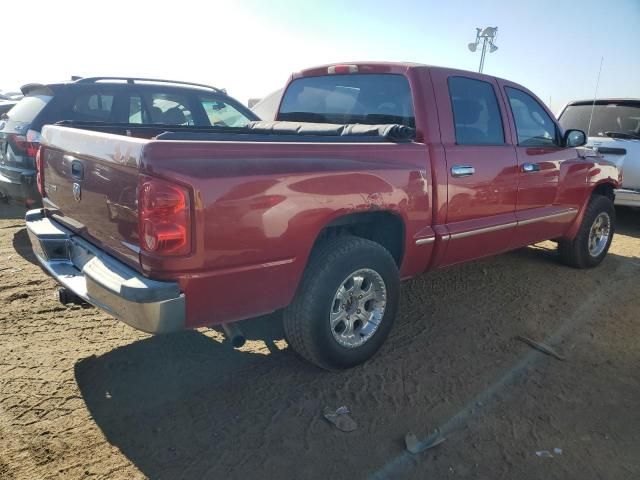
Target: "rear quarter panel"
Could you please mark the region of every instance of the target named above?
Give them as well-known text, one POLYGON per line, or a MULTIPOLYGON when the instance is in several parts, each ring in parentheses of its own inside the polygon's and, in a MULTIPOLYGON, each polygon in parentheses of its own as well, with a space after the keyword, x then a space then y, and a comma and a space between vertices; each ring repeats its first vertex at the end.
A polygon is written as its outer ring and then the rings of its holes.
POLYGON ((148 173, 193 186, 195 226, 194 235, 194 254, 188 258, 163 259, 142 255, 141 260, 146 273, 155 278, 178 278, 187 297, 187 318, 190 327, 236 320, 269 312, 287 305, 292 299, 314 243, 322 229, 337 217, 353 213, 384 210, 400 216, 405 224, 405 254, 401 275, 409 276, 425 269, 429 256, 426 250, 416 253, 413 236, 431 222, 430 179, 426 146, 419 144, 377 144, 194 142, 163 142, 149 142, 143 156, 144 170, 148 173))

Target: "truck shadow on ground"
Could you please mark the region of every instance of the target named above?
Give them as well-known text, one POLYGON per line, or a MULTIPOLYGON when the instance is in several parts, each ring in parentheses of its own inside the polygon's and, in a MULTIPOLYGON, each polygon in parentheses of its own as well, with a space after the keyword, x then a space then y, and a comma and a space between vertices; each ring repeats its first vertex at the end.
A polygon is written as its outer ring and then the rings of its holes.
MULTIPOLYGON (((148 478, 253 478, 257 471, 286 478, 329 478, 343 475, 359 477, 402 451, 401 441, 393 442, 416 424, 447 415, 456 403, 465 402, 517 361, 522 346, 509 340, 532 326, 517 320, 520 311, 502 307, 539 302, 538 293, 525 297, 531 290, 531 274, 543 279, 557 272, 556 283, 574 289, 577 278, 585 291, 596 287, 599 277, 613 274, 632 259, 611 254, 599 272, 550 267, 557 259, 554 249, 534 247, 424 276, 409 282, 403 291, 401 311, 394 331, 382 350, 371 362, 346 372, 324 372, 300 360, 290 349, 277 347, 283 336, 279 315, 264 316, 242 325, 249 341, 264 341, 266 347, 240 351, 204 330, 147 338, 102 354, 84 359, 75 364, 75 378, 90 414, 105 436, 148 478), (336 407, 344 404, 357 407, 362 428, 344 437, 333 430, 320 418, 324 406, 336 407), (409 370, 426 396, 421 410, 403 413, 403 402, 407 402, 404 374, 409 370), (340 463, 320 461, 360 445, 345 471, 335 470, 340 463), (456 378, 456 388, 452 389, 448 378, 456 378), (485 317, 493 311, 500 319, 485 317), (486 342, 485 338, 493 338, 495 345, 486 342), (505 284, 512 288, 501 292, 505 284)), ((550 324, 544 328, 552 331, 557 325, 550 324)))
MULTIPOLYGON (((310 382, 327 377, 326 373, 302 361, 289 349, 279 350, 272 342, 283 337, 278 318, 276 314, 253 321, 244 331, 249 343, 257 337, 269 347, 259 353, 235 350, 227 340, 221 342, 200 331, 189 331, 168 335, 151 337, 117 349, 99 357, 88 357, 75 365, 76 380, 91 415, 110 443, 117 446, 148 478, 230 478, 225 473, 205 474, 212 465, 224 465, 223 451, 230 468, 251 448, 263 443, 261 434, 290 404, 298 404, 310 382), (245 431, 249 430, 244 440, 237 438, 237 431, 245 431), (193 474, 185 474, 183 470, 193 468, 193 474), (234 452, 231 458, 228 447, 234 452)), ((321 398, 315 398, 307 406, 306 416, 316 416, 321 408, 321 398)))
POLYGON ((22 228, 14 234, 12 243, 15 251, 24 259, 32 264, 39 265, 39 264, 33 251, 31 243, 26 228, 22 228))
POLYGON ((616 207, 616 233, 618 233, 636 238, 640 238, 640 209, 634 209, 627 207, 616 207))

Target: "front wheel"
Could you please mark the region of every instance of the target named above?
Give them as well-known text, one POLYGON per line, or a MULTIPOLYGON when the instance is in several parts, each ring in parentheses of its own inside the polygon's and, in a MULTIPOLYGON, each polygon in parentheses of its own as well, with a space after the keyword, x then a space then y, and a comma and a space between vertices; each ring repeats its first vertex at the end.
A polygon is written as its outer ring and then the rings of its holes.
POLYGON ((386 338, 393 324, 399 297, 399 273, 394 259, 384 247, 370 240, 349 236, 343 236, 327 240, 314 249, 295 298, 284 312, 284 329, 290 346, 305 359, 322 368, 333 370, 353 367, 364 362, 374 355, 386 338))
POLYGON ((572 241, 563 240, 559 242, 559 254, 563 263, 576 268, 591 268, 600 264, 608 252, 613 238, 615 226, 615 209, 612 201, 607 197, 596 195, 591 198, 584 215, 582 223, 576 236, 572 241))

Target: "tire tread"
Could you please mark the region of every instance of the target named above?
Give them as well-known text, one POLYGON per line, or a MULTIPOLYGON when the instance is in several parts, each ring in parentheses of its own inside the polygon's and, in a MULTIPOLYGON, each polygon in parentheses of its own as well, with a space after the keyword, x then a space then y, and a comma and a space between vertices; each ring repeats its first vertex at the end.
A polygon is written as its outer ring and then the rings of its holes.
POLYGON ((320 279, 326 271, 330 271, 338 261, 359 248, 375 249, 376 254, 387 255, 391 261, 395 263, 390 252, 378 243, 359 237, 347 235, 341 235, 323 241, 313 249, 303 276, 292 303, 285 310, 283 316, 283 324, 288 343, 300 356, 312 363, 324 369, 332 370, 335 368, 324 360, 313 339, 313 324, 309 319, 313 318, 313 302, 307 301, 306 294, 315 290, 320 279))
POLYGON ((613 204, 609 198, 596 194, 591 197, 585 211, 581 225, 574 239, 560 241, 558 245, 558 251, 561 261, 566 265, 576 268, 583 269, 593 267, 600 263, 608 251, 608 246, 598 260, 592 262, 588 257, 589 253, 585 249, 583 243, 588 237, 591 225, 597 214, 603 211, 607 211, 610 213, 611 225, 611 231, 610 235, 612 239, 614 233, 615 211, 613 204))

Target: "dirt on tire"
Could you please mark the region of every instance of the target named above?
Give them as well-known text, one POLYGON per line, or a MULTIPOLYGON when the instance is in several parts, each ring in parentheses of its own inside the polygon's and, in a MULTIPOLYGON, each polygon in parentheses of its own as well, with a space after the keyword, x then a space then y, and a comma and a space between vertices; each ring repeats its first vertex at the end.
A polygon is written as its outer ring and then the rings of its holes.
POLYGON ((387 341, 370 362, 345 372, 326 372, 304 362, 286 346, 278 314, 242 323, 249 342, 236 351, 217 330, 205 329, 158 337, 138 332, 92 307, 60 305, 54 295, 56 284, 36 264, 25 229, 22 209, 0 204, 0 479, 247 479, 251 478, 342 479, 380 478, 633 479, 640 477, 640 211, 617 209, 618 227, 609 255, 597 269, 578 270, 561 266, 554 243, 546 242, 511 253, 424 275, 403 284, 397 320, 387 341), (405 451, 404 438, 408 432, 424 438, 438 427, 446 441, 416 456, 405 451), (322 417, 324 407, 336 408, 347 405, 359 428, 347 434, 336 429, 322 417), (519 335, 544 342, 567 359, 561 362, 514 338, 519 335))

